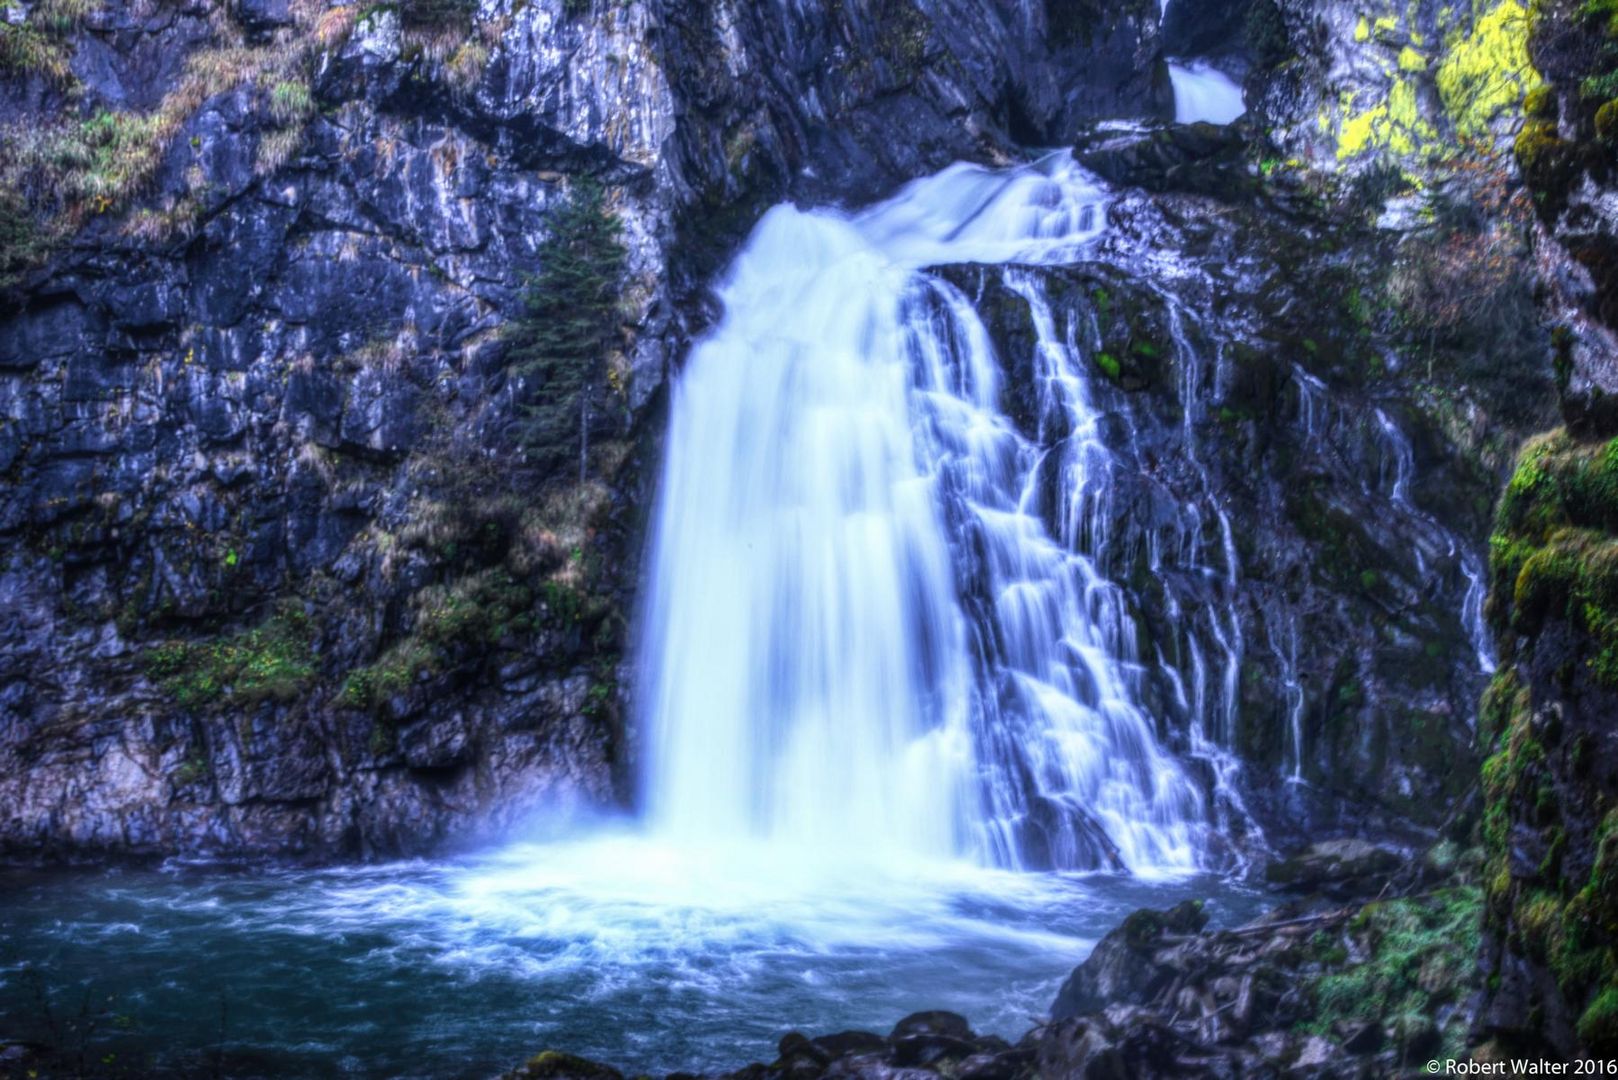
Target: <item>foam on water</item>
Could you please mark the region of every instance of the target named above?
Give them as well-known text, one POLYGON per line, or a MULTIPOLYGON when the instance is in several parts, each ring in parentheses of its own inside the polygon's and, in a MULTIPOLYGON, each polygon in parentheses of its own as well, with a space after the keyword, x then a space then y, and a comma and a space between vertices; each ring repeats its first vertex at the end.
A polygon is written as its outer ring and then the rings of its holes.
POLYGON ((1150 884, 1119 877, 1017 874, 951 864, 802 866, 776 852, 675 848, 628 830, 604 830, 585 842, 523 844, 473 859, 310 870, 130 870, 67 875, 0 871, 0 1023, 11 1038, 51 1039, 39 1002, 41 984, 57 1017, 74 1017, 87 995, 125 1020, 103 1025, 93 1049, 160 1074, 188 1069, 239 1077, 342 1074, 402 1076, 492 1075, 544 1048, 563 1049, 647 1072, 730 1068, 769 1055, 789 1026, 822 1032, 858 1027, 885 1029, 910 1010, 946 1006, 969 1015, 979 1030, 1017 1037, 1096 938, 1136 906, 1211 896, 1214 918, 1228 922, 1251 911, 1257 900, 1212 878, 1150 884))

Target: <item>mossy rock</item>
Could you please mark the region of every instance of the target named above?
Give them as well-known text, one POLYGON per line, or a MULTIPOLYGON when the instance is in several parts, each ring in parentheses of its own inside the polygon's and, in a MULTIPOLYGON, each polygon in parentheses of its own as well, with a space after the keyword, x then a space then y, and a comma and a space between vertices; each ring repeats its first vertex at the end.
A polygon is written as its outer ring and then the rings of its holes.
POLYGON ((505 1074, 505 1080, 623 1080, 623 1074, 612 1068, 575 1055, 557 1051, 545 1051, 530 1059, 521 1067, 505 1074))
POLYGON ((317 674, 311 640, 319 631, 294 601, 257 626, 210 638, 170 641, 149 650, 144 658, 147 672, 176 703, 187 708, 203 708, 225 703, 241 706, 268 700, 286 702, 295 699, 309 687, 317 674))
POLYGON ((1618 440, 1587 439, 1561 429, 1526 445, 1499 505, 1491 548, 1490 616, 1517 663, 1494 677, 1480 704, 1479 734, 1491 752, 1482 769, 1488 925, 1496 940, 1539 972, 1538 987, 1520 1009, 1548 1032, 1562 1032, 1557 1048, 1572 1054, 1573 1028, 1581 1051, 1603 1057, 1618 1051, 1618 981, 1618 811, 1594 760, 1618 686, 1618 440))
POLYGON ((1467 1038, 1464 1010, 1445 1010, 1469 992, 1481 928, 1481 892, 1474 887, 1457 887, 1423 896, 1368 904, 1349 924, 1345 937, 1355 947, 1342 951, 1364 959, 1341 970, 1329 964, 1305 988, 1315 1002, 1315 1015, 1305 1025, 1309 1031, 1327 1032, 1339 1025, 1368 1021, 1392 1026, 1396 1041, 1417 1041, 1427 1050, 1443 1046, 1442 1056, 1460 1057, 1467 1038), (1433 1016, 1449 1015, 1443 1027, 1434 1026, 1433 1016))
POLYGON ((1555 121, 1558 115, 1558 99, 1555 91, 1551 86, 1544 85, 1533 88, 1525 97, 1523 107, 1524 117, 1531 119, 1555 121))
POLYGON ((1610 146, 1618 142, 1618 98, 1603 103, 1597 110, 1594 117, 1594 125, 1597 137, 1610 146))
POLYGON ((1600 1059, 1618 1055, 1618 984, 1607 986, 1588 1006, 1578 1021, 1577 1032, 1580 1040, 1592 1057, 1600 1059))
POLYGON ((1522 175, 1543 211, 1553 214, 1565 206, 1568 195, 1584 166, 1584 154, 1580 145, 1560 138, 1555 120, 1531 118, 1525 121, 1514 142, 1514 154, 1522 175))

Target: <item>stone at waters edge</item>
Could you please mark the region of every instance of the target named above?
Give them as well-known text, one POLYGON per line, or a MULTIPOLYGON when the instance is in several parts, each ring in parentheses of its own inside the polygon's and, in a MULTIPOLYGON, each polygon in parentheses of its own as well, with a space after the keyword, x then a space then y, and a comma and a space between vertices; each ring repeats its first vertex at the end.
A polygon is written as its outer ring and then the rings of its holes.
POLYGON ((1102 939, 1085 963, 1079 966, 1062 986, 1051 1008, 1052 1019, 1059 1020, 1098 1010, 1110 1004, 1143 1004, 1160 991, 1171 973, 1154 964, 1151 954, 1166 936, 1195 934, 1203 929, 1209 919, 1200 901, 1186 901, 1164 913, 1145 909, 1136 912, 1102 939))
POLYGON ((1319 892, 1338 899, 1374 895, 1405 862, 1396 852, 1360 839, 1345 838, 1317 842, 1286 859, 1272 863, 1266 868, 1265 879, 1274 886, 1300 892, 1319 892))

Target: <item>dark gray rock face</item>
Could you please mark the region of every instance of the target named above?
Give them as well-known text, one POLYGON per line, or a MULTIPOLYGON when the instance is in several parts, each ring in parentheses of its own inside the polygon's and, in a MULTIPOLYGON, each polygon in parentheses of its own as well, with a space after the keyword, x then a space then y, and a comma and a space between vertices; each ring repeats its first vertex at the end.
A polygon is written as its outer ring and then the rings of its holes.
POLYGON ((1157 10, 1149 0, 1097 5, 1084 0, 875 0, 822 0, 808 5, 779 0, 693 4, 662 0, 659 37, 678 114, 677 137, 668 149, 678 197, 674 278, 683 295, 721 269, 736 240, 765 207, 784 196, 821 204, 857 205, 888 192, 898 183, 958 159, 1005 161, 1017 153, 1016 144, 1061 145, 1092 120, 1172 115, 1172 99, 1157 45, 1157 10))
MULTIPOLYGON (((1162 32, 1164 48, 1169 55, 1177 57, 1197 57, 1244 52, 1249 44, 1247 30, 1255 0, 1171 0, 1165 5, 1162 32)), ((1271 0, 1256 0, 1267 4, 1271 0)))
POLYGON ((1000 0, 634 3, 569 14, 561 0, 484 3, 466 25, 441 32, 405 24, 395 7, 153 0, 94 11, 61 39, 62 72, 10 71, 0 83, 5 139, 107 110, 167 116, 144 181, 81 212, 45 267, 21 272, 0 321, 0 851, 15 858, 100 852, 325 855, 417 850, 481 838, 538 808, 621 800, 627 771, 618 674, 656 448, 662 381, 705 312, 702 289, 765 207, 781 197, 859 201, 956 158, 1003 158, 1021 135, 1062 137, 1088 118, 1161 112, 1154 6, 1144 0, 1051 25, 1067 8, 1000 0), (560 200, 584 176, 605 184, 628 251, 620 338, 589 416, 586 478, 539 474, 523 464, 506 336, 560 200))

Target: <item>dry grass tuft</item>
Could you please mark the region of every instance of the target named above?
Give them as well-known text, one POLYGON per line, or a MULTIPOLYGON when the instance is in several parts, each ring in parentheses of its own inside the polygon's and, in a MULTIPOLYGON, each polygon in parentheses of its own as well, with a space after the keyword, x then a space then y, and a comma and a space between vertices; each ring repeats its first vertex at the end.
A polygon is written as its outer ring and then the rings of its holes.
MULTIPOLYGON (((6 153, 0 160, 0 190, 18 194, 32 223, 29 234, 40 258, 91 215, 118 212, 147 188, 170 145, 207 101, 221 94, 253 87, 276 126, 262 141, 254 167, 261 176, 272 173, 292 158, 301 144, 303 126, 317 111, 308 75, 317 53, 339 47, 355 23, 354 5, 329 8, 315 0, 299 0, 294 6, 295 25, 279 32, 268 44, 247 46, 225 3, 216 5, 209 17, 214 43, 189 57, 181 80, 151 113, 104 110, 89 118, 0 130, 6 153)), ((0 69, 35 70, 59 81, 71 81, 69 31, 102 7, 102 0, 39 0, 22 25, 0 24, 0 69)), ((194 217, 197 190, 185 192, 169 207, 144 210, 125 224, 126 234, 148 238, 167 234, 194 217)))

